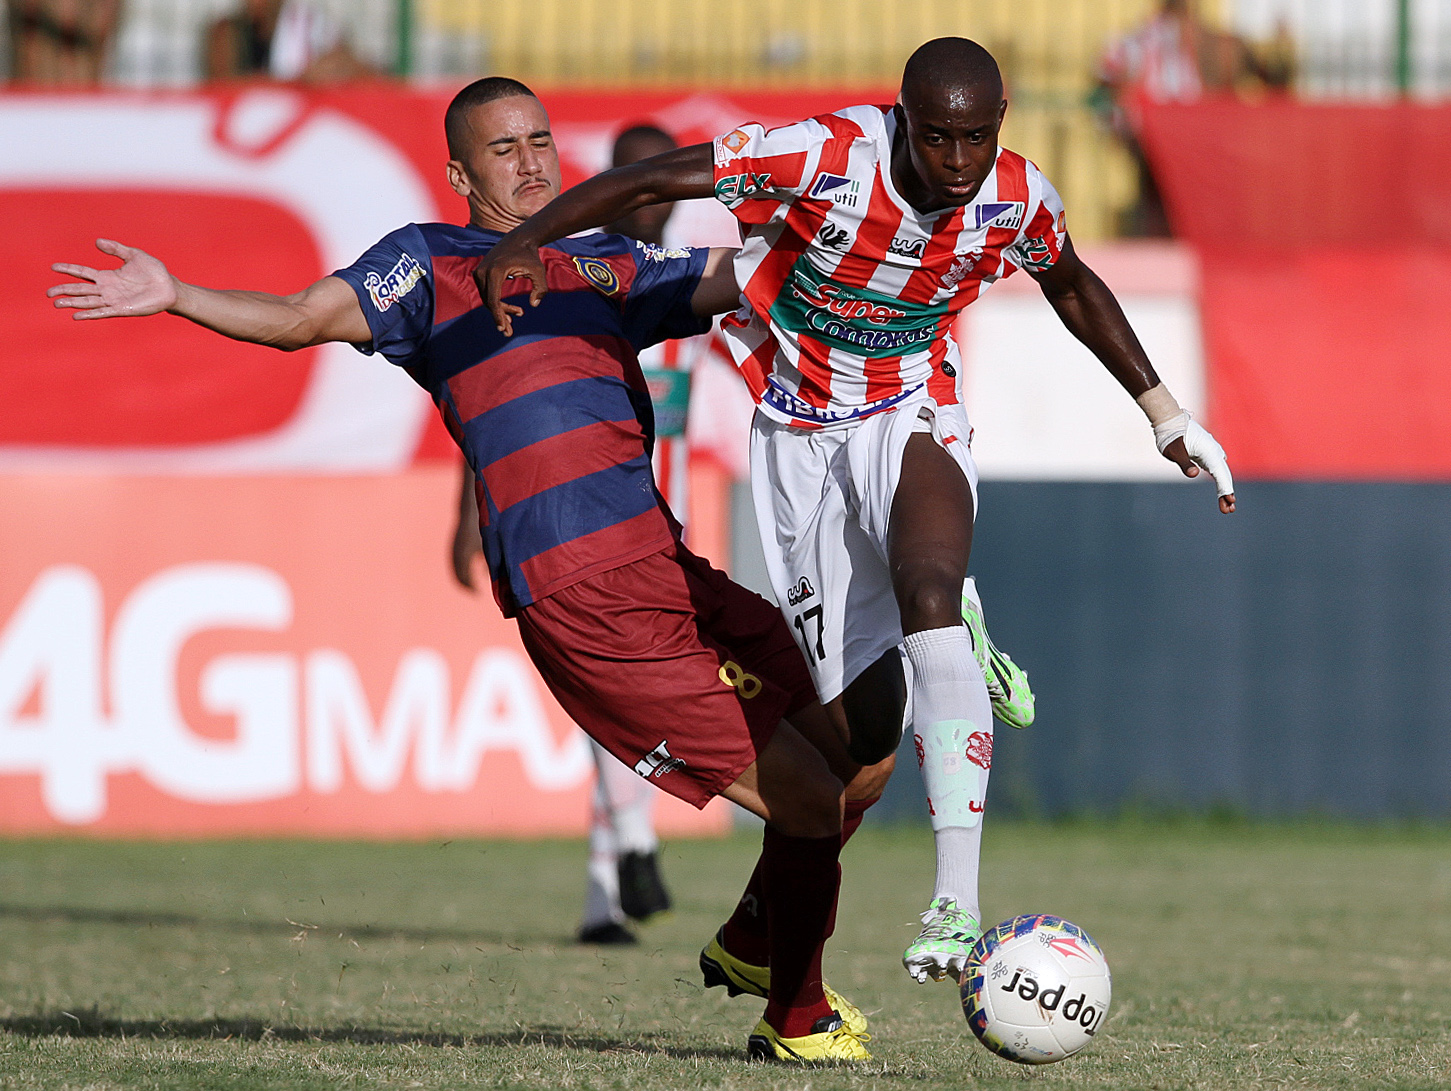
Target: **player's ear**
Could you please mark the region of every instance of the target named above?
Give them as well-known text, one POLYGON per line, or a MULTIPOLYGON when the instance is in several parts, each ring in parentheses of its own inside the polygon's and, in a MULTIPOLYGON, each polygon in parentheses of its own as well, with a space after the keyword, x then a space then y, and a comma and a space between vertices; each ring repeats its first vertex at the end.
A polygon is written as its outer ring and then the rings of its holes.
POLYGON ((446 165, 446 173, 449 184, 458 195, 467 198, 472 192, 472 187, 465 169, 462 163, 456 160, 449 160, 446 165))

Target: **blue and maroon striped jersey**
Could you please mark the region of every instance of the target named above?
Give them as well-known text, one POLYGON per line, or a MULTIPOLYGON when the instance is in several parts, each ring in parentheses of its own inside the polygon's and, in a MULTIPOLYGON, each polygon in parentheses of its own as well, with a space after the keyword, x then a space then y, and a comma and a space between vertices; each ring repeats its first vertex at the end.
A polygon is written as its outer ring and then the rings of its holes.
POLYGON ((470 226, 411 224, 383 238, 353 265, 334 274, 354 288, 372 332, 372 342, 356 347, 402 366, 431 396, 476 476, 482 536, 496 599, 506 615, 590 576, 628 563, 670 546, 678 527, 657 491, 649 462, 655 431, 649 394, 637 360, 637 350, 665 339, 694 335, 709 329, 709 320, 692 314, 690 301, 705 266, 707 250, 661 249, 618 236, 594 235, 558 241, 541 251, 550 290, 538 308, 525 305, 509 339, 498 333, 470 274, 502 235, 470 226))

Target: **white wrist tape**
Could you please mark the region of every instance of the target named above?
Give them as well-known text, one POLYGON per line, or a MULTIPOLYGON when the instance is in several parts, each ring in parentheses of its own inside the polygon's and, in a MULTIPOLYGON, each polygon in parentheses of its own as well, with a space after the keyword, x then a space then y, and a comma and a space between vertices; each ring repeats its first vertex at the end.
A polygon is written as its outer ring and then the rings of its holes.
POLYGON ((1171 442, 1186 435, 1191 417, 1189 413, 1181 407, 1162 382, 1134 399, 1147 417, 1153 429, 1157 449, 1162 453, 1171 442))

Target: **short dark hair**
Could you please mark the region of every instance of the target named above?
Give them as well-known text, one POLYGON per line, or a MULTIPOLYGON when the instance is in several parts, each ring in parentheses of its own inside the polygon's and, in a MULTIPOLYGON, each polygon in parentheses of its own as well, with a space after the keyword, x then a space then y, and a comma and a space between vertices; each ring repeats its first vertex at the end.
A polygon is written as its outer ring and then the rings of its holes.
POLYGON ((926 42, 911 55, 904 68, 902 87, 904 93, 931 97, 934 92, 961 90, 985 90, 1001 99, 1002 93, 1002 80, 998 65, 990 52, 976 42, 960 37, 943 37, 926 42))
POLYGON ((537 98, 529 87, 517 80, 501 76, 490 76, 475 81, 465 87, 456 94, 446 110, 444 124, 449 154, 452 159, 462 159, 469 133, 467 119, 469 113, 476 107, 504 98, 523 96, 537 98))

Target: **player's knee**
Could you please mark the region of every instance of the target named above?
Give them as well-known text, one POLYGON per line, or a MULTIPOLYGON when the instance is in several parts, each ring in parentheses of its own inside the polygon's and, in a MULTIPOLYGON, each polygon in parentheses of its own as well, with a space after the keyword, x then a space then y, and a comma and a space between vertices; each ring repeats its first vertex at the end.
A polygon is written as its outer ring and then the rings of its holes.
POLYGON ((904 633, 947 627, 960 623, 963 574, 943 565, 925 564, 900 573, 896 583, 896 594, 904 633))
POLYGON ((896 758, 895 753, 872 765, 864 766, 846 787, 845 797, 850 800, 872 800, 881 796, 894 770, 896 758))
POLYGON ((781 832, 790 836, 808 838, 828 837, 841 833, 845 786, 823 764, 821 768, 801 777, 794 786, 787 802, 772 809, 772 824, 781 832))
POLYGON ((905 680, 898 652, 894 649, 881 657, 848 686, 843 695, 843 707, 849 732, 847 750, 852 761, 861 766, 875 765, 895 753, 902 734, 906 694, 905 680))
POLYGON ((853 761, 862 766, 873 766, 882 762, 895 753, 903 732, 901 717, 892 718, 880 717, 863 724, 853 724, 847 752, 853 761))

